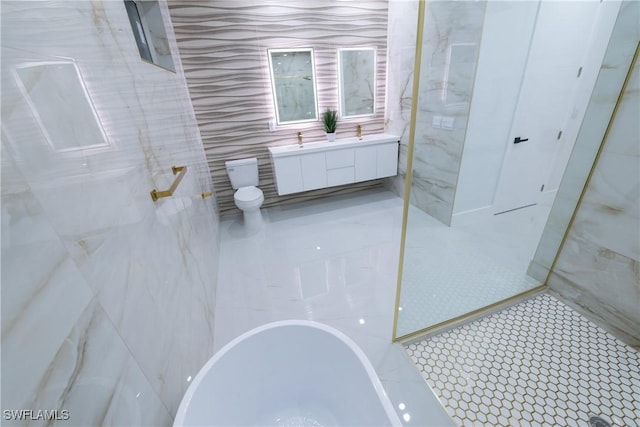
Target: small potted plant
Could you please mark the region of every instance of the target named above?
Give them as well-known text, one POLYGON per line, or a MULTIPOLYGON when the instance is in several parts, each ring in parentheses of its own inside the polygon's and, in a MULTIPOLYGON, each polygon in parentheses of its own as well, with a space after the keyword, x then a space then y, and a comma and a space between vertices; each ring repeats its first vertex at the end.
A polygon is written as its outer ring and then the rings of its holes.
POLYGON ((337 111, 327 108, 322 115, 322 121, 324 129, 327 135, 327 138, 330 142, 335 140, 335 133, 336 131, 338 118, 337 111))

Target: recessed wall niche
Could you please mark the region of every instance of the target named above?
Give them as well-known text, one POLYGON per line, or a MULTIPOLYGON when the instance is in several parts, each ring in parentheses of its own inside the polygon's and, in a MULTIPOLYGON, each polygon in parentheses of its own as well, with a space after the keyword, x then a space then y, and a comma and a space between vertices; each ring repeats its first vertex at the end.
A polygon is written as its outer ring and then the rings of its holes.
POLYGON ((126 9, 141 59, 170 71, 175 72, 175 68, 171 54, 161 12, 157 1, 140 1, 124 0, 124 4, 126 9))
POLYGON ((69 155, 75 152, 83 154, 105 149, 110 146, 77 65, 70 61, 44 61, 36 63, 23 63, 15 67, 13 71, 16 83, 51 150, 69 155))

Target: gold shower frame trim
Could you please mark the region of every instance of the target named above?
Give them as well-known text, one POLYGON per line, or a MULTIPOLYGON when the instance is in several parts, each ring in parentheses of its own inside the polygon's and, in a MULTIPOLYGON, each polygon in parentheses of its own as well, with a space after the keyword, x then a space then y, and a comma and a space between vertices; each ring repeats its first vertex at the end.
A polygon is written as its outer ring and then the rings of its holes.
POLYGON ((155 203, 159 198, 169 197, 173 195, 187 171, 187 166, 172 166, 172 173, 177 176, 169 189, 165 190, 159 190, 153 189, 150 193, 152 199, 155 203))
POLYGON ((414 144, 416 129, 415 125, 417 118, 417 101, 419 94, 420 72, 420 68, 422 53, 423 33, 425 14, 425 1, 418 1, 418 26, 416 36, 416 46, 413 79, 412 96, 409 133, 408 139, 407 160, 405 175, 405 181, 403 211, 401 230, 400 252, 399 256, 398 277, 396 289, 392 335, 392 341, 395 342, 402 338, 397 337, 397 329, 400 301, 404 259, 404 255, 406 240, 406 232, 408 217, 408 213, 412 176, 412 169, 414 144))
POLYGON ((420 0, 418 11, 418 23, 412 96, 412 104, 407 159, 407 169, 405 175, 405 186, 398 275, 393 321, 392 342, 399 342, 406 343, 421 337, 426 337, 449 330, 471 321, 499 311, 528 298, 532 297, 545 291, 549 288, 548 282, 557 263, 584 198, 618 112, 624 94, 627 88, 633 71, 640 56, 640 42, 636 46, 635 51, 612 113, 588 175, 565 231, 545 279, 542 284, 534 288, 464 314, 401 336, 397 336, 397 328, 404 260, 404 252, 409 201, 411 186, 413 153, 415 134, 415 126, 420 68, 422 52, 422 43, 426 1, 420 0))

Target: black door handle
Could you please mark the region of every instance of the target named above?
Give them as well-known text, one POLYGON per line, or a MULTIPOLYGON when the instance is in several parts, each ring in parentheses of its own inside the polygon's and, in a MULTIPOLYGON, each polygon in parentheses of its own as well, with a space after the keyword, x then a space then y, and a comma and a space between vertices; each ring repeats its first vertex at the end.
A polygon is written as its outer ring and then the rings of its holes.
POLYGON ((514 140, 514 144, 517 144, 521 142, 528 141, 528 139, 529 138, 523 139, 520 137, 516 137, 514 140))

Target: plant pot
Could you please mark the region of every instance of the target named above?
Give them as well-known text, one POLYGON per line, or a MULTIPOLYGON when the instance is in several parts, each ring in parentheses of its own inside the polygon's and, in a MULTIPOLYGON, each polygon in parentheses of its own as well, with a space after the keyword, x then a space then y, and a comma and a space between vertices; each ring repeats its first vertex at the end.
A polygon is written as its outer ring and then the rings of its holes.
POLYGON ((327 139, 330 143, 331 142, 335 141, 336 135, 335 131, 334 133, 327 133, 327 139))

